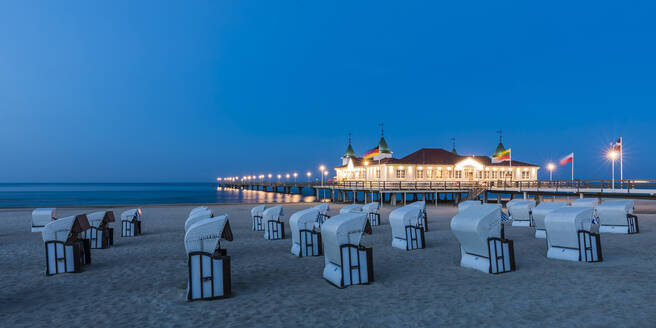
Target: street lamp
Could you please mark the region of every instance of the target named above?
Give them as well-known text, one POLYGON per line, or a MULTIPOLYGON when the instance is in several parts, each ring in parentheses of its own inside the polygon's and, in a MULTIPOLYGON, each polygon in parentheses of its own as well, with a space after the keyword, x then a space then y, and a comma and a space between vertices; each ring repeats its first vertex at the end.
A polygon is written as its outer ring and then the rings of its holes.
POLYGON ((555 170, 555 165, 552 163, 548 163, 547 166, 548 171, 549 169, 550 175, 550 181, 552 181, 552 175, 554 168, 555 170))
POLYGON ((268 176, 269 182, 271 180, 272 176, 273 175, 269 173, 268 176))
POLYGON ((293 173, 294 181, 295 183, 296 181, 296 179, 298 175, 299 174, 295 172, 293 173))
POLYGON ((311 172, 308 171, 306 174, 308 180, 308 184, 310 182, 311 172))
POLYGON ((278 174, 277 176, 278 182, 280 182, 281 176, 281 174, 278 174))
POLYGON ((321 175, 321 185, 323 188, 323 177, 325 169, 325 167, 326 166, 322 165, 319 167, 319 171, 320 170, 322 174, 321 175))
POLYGON ((614 163, 617 158, 618 154, 617 151, 614 150, 610 150, 607 154, 608 158, 611 159, 612 165, 612 189, 614 189, 614 185, 615 181, 614 176, 614 163))

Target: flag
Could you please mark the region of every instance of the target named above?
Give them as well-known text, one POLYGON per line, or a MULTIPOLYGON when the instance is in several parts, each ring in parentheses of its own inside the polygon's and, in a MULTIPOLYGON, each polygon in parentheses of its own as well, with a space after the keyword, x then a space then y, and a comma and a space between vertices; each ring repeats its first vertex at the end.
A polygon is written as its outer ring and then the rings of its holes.
POLYGON ((621 136, 618 140, 610 144, 612 149, 615 151, 620 152, 622 151, 622 138, 621 136))
POLYGON ((560 160, 560 165, 566 165, 568 163, 574 162, 573 161, 574 154, 572 153, 570 153, 570 154, 566 156, 560 160))
POLYGON ((366 153, 363 158, 366 160, 367 159, 373 157, 379 156, 379 147, 377 146, 366 153))
POLYGON ((500 163, 506 161, 510 161, 511 151, 511 149, 509 148, 495 155, 493 155, 492 159, 492 163, 500 163))

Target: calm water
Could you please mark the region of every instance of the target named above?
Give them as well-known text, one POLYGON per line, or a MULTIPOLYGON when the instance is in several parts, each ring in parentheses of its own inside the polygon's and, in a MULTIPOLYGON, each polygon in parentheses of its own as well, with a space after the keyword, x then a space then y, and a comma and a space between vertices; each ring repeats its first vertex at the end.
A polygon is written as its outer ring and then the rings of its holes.
POLYGON ((257 191, 228 189, 218 188, 216 184, 208 183, 5 183, 0 185, 0 208, 17 207, 42 207, 133 204, 175 204, 198 203, 238 203, 243 202, 250 203, 265 202, 269 203, 278 202, 311 202, 316 198, 311 195, 310 189, 306 190, 307 195, 285 195, 277 193, 257 191))

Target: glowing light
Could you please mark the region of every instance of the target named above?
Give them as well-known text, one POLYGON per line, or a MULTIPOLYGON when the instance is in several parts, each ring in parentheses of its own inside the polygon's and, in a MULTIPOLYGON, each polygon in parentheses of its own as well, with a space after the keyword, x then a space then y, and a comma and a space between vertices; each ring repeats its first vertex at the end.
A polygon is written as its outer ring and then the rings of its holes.
POLYGON ((325 170, 325 166, 323 165, 322 164, 319 168, 319 170, 323 172, 325 170))
POLYGON ((618 155, 617 151, 612 150, 607 153, 607 157, 612 160, 613 160, 617 159, 618 155))
POLYGON ((328 175, 328 171, 324 171, 324 175, 328 175))
POLYGON ((555 169, 555 165, 553 163, 549 163, 547 164, 547 168, 549 171, 553 171, 555 169))
POLYGON ((268 174, 268 178, 271 179, 272 178, 272 174, 268 174))
POLYGON ((369 165, 369 162, 368 161, 364 161, 364 165, 367 166, 369 165))
POLYGON ((298 173, 294 172, 293 175, 293 176, 295 179, 298 175, 298 173))
POLYGON ((311 172, 308 171, 306 174, 308 178, 309 177, 311 176, 311 172))
POLYGON ((290 174, 286 174, 285 176, 288 180, 290 178, 290 174))

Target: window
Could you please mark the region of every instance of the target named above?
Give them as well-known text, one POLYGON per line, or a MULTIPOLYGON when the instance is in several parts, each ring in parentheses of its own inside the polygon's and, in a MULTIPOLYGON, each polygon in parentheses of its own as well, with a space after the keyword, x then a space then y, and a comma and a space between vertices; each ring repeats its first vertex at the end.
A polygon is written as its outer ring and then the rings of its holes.
POLYGON ((497 178, 497 172, 495 171, 493 172, 492 173, 492 178, 495 179, 497 178))
POLYGON ((424 178, 423 173, 424 173, 423 170, 417 170, 416 173, 416 178, 418 179, 422 179, 424 178))
POLYGON ((489 179, 490 177, 490 173, 489 171, 485 171, 484 173, 484 177, 485 179, 489 179))
POLYGON ((380 179, 380 171, 377 167, 375 170, 375 175, 377 179, 380 179))
POLYGON ((439 178, 437 179, 443 178, 443 171, 439 170, 437 172, 436 170, 435 178, 439 178))
POLYGON ((455 171, 455 178, 458 179, 462 178, 462 171, 455 171))
POLYGON ((406 170, 398 170, 397 168, 396 173, 396 178, 399 179, 405 179, 406 177, 406 170))
POLYGON ((526 171, 523 171, 522 174, 522 179, 530 179, 530 172, 526 171))
POLYGON ((477 179, 481 179, 482 177, 482 173, 481 171, 477 171, 476 173, 476 177, 477 179))

